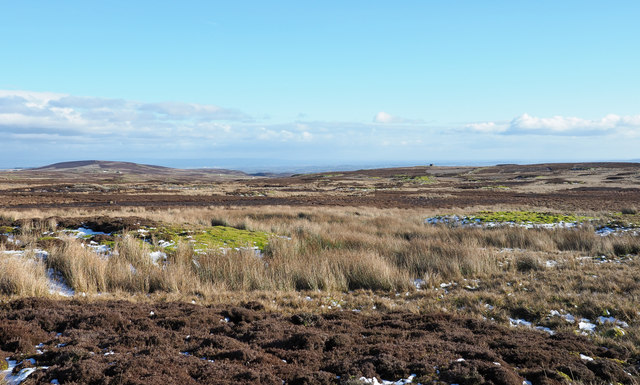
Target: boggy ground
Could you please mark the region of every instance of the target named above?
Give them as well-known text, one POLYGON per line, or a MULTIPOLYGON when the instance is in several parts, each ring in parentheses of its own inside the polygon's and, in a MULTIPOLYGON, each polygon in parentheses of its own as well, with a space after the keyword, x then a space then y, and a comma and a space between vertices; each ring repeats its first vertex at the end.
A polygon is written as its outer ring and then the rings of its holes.
POLYGON ((299 313, 291 316, 266 312, 259 303, 245 303, 243 307, 221 306, 204 306, 181 303, 133 303, 121 301, 98 301, 31 299, 20 299, 0 304, 0 346, 4 355, 23 362, 15 371, 32 366, 39 367, 22 384, 47 383, 110 384, 349 384, 361 377, 396 380, 415 375, 414 383, 506 384, 522 385, 525 380, 535 384, 558 384, 567 382, 635 384, 638 373, 628 361, 631 355, 623 347, 605 349, 584 337, 569 333, 548 334, 543 332, 502 327, 490 321, 443 314, 420 315, 401 311, 365 315, 346 311, 321 314, 299 313))

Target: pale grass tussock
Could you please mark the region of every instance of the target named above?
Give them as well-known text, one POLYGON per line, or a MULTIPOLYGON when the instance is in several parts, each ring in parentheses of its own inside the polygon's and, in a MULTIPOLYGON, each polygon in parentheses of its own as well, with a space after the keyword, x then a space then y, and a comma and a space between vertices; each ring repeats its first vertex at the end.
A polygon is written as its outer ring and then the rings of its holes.
POLYGON ((24 255, 3 255, 1 248, 0 251, 0 293, 4 295, 37 296, 46 296, 49 294, 48 281, 44 263, 32 253, 27 253, 24 255))

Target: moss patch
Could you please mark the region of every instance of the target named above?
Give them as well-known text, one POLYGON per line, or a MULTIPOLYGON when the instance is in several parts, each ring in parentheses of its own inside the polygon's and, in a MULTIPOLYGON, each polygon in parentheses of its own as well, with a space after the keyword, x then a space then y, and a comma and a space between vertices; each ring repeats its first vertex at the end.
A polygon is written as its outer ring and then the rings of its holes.
POLYGON ((154 231, 150 231, 149 236, 154 236, 156 239, 175 243, 165 248, 168 251, 174 251, 179 242, 191 242, 195 250, 202 250, 226 248, 256 247, 263 251, 268 242, 269 234, 265 232, 245 230, 227 226, 220 225, 201 229, 189 230, 175 227, 158 229, 154 231))
POLYGON ((499 223, 504 222, 542 224, 550 224, 562 222, 570 223, 587 221, 594 218, 580 216, 559 214, 545 213, 526 211, 504 211, 494 212, 484 211, 469 217, 469 218, 478 220, 482 222, 495 222, 499 223))
POLYGON ((436 179, 433 177, 428 175, 418 176, 410 176, 401 174, 399 175, 394 175, 394 178, 399 179, 403 181, 415 183, 420 184, 429 184, 436 183, 436 179))
POLYGON ((10 226, 0 226, 0 234, 11 234, 17 231, 16 230, 16 229, 10 226))
POLYGON ((216 226, 200 232, 196 232, 193 237, 196 241, 196 245, 200 244, 205 245, 209 248, 224 247, 229 247, 233 248, 240 247, 257 247, 262 251, 267 244, 269 235, 264 232, 237 229, 232 227, 222 226, 216 226))

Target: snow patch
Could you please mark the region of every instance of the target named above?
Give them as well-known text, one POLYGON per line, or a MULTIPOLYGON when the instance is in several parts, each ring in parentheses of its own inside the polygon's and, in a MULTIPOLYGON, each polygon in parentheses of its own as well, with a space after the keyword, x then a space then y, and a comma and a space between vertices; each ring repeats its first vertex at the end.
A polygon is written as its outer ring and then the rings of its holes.
POLYGON ((578 324, 579 329, 587 332, 591 333, 595 331, 596 325, 592 323, 587 319, 582 318, 578 324))
MULTIPOLYGON (((17 374, 13 374, 13 369, 19 364, 14 360, 9 360, 8 358, 6 359, 7 365, 7 370, 0 372, 0 379, 4 379, 7 385, 17 385, 21 383, 27 379, 27 377, 37 370, 37 368, 31 367, 20 370, 17 374)), ((32 363, 35 364, 35 360, 33 360, 32 363)))
MULTIPOLYGON (((361 377, 358 380, 364 384, 379 385, 397 385, 412 384, 413 380, 416 376, 415 374, 411 374, 407 379, 402 379, 395 381, 391 381, 383 380, 379 381, 376 377, 371 378, 361 377)), ((416 385, 420 385, 419 383, 416 385)))
POLYGON ((90 229, 82 227, 80 227, 76 229, 72 229, 62 230, 65 232, 74 234, 76 238, 80 238, 88 236, 101 235, 111 235, 111 233, 106 233, 102 232, 94 231, 90 229))
POLYGON ((150 255, 149 255, 153 263, 157 265, 159 264, 159 261, 165 261, 167 257, 167 254, 163 252, 159 251, 154 251, 156 252, 151 252, 150 255))
POLYGON ((597 323, 603 325, 607 324, 611 324, 623 327, 623 328, 627 328, 629 325, 625 322, 617 319, 613 317, 607 317, 601 316, 597 318, 597 323))

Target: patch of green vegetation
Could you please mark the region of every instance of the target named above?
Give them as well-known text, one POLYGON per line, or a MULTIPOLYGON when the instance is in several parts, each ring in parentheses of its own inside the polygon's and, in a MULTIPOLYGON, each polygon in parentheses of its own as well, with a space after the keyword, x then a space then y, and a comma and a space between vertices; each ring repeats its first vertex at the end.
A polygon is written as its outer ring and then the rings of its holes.
POLYGON ((38 241, 50 241, 55 239, 59 239, 57 237, 51 236, 42 236, 44 237, 40 237, 39 236, 38 241))
POLYGON ((345 175, 343 174, 326 174, 322 175, 323 178, 327 178, 338 177, 345 175))
POLYGON ((483 222, 504 222, 521 223, 544 224, 550 224, 562 222, 567 222, 571 223, 576 222, 583 222, 594 218, 589 217, 570 215, 524 211, 504 211, 494 212, 484 211, 469 217, 483 222))
POLYGON ((115 247, 115 241, 111 240, 106 240, 99 242, 100 245, 104 245, 107 246, 112 249, 115 247))
POLYGON ((200 232, 195 233, 193 237, 197 244, 205 244, 208 248, 225 247, 235 248, 238 247, 257 247, 263 251, 268 242, 269 234, 265 232, 242 230, 226 226, 216 226, 200 232))
POLYGON ((497 185, 495 186, 487 186, 481 187, 481 189, 494 190, 509 190, 510 188, 510 187, 502 185, 497 185))
POLYGON ((561 377, 567 381, 571 382, 573 381, 571 377, 565 373, 561 371, 557 370, 556 373, 561 377))
POLYGON ((614 327, 607 330, 602 334, 606 337, 613 338, 618 338, 623 336, 626 334, 624 330, 618 326, 614 326, 614 327))
POLYGON ((16 230, 16 229, 10 226, 0 226, 0 234, 11 234, 17 231, 16 230))
POLYGON ((403 181, 416 183, 421 184, 427 184, 436 183, 436 179, 433 177, 428 175, 416 176, 410 176, 402 174, 397 174, 399 175, 394 175, 394 177, 403 181))
POLYGON ((257 247, 263 251, 268 242, 269 234, 265 232, 255 231, 240 229, 228 226, 219 225, 199 230, 187 230, 182 228, 172 227, 159 229, 150 233, 157 239, 169 242, 173 242, 174 244, 165 248, 168 251, 174 251, 180 241, 185 242, 194 241, 194 248, 199 249, 237 248, 246 247, 257 247))

